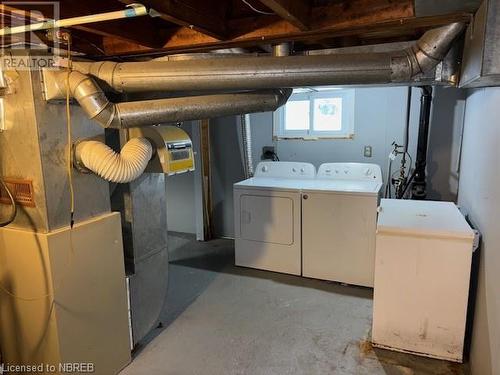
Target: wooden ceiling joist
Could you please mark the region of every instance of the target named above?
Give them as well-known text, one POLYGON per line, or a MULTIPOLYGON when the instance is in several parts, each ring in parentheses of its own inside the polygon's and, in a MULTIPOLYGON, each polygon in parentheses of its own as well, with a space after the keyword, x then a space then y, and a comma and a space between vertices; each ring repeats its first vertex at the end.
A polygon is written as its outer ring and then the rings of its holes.
POLYGON ((311 11, 310 2, 307 0, 258 0, 263 4, 273 11, 279 16, 298 28, 303 31, 308 30, 309 28, 310 15, 311 11))
MULTIPOLYGON (((111 58, 129 57, 146 55, 199 52, 228 48, 253 48, 285 42, 297 42, 298 50, 310 48, 332 47, 367 44, 374 40, 380 41, 407 40, 418 37, 427 29, 458 21, 470 22, 470 13, 459 13, 428 17, 415 18, 414 0, 209 0, 140 0, 146 7, 157 12, 158 18, 148 16, 82 25, 72 27, 73 31, 87 37, 90 42, 87 51, 97 50, 111 58)), ((60 19, 106 12, 121 9, 137 0, 60 0, 60 19)), ((9 5, 20 3, 16 8, 30 10, 46 2, 34 0, 28 4, 20 0, 12 0, 9 5)))
MULTIPOLYGON (((159 17, 174 24, 188 28, 217 39, 224 39, 226 36, 226 22, 216 10, 206 8, 206 2, 197 1, 163 0, 143 0, 141 3, 159 13, 159 17)), ((137 0, 120 0, 125 3, 133 3, 137 0)))
POLYGON ((281 21, 231 40, 219 41, 214 39, 184 28, 178 30, 176 34, 161 49, 153 49, 139 48, 134 51, 134 46, 127 44, 115 44, 110 40, 105 40, 105 48, 108 55, 123 56, 132 56, 148 54, 159 54, 201 52, 216 49, 242 47, 247 47, 265 43, 272 44, 291 41, 303 42, 326 39, 368 35, 385 35, 389 37, 395 35, 413 33, 448 24, 454 22, 470 22, 470 13, 456 13, 451 15, 416 18, 412 17, 366 24, 357 24, 353 26, 345 25, 318 30, 313 30, 302 32, 290 26, 287 22, 281 21))
MULTIPOLYGON (((181 28, 176 31, 159 51, 170 52, 186 52, 201 51, 219 48, 245 47, 260 44, 269 44, 287 41, 298 41, 317 40, 334 36, 341 32, 347 32, 355 28, 365 28, 383 22, 397 20, 396 25, 401 20, 412 19, 414 15, 413 4, 412 0, 400 0, 396 2, 385 0, 351 0, 348 7, 341 8, 339 4, 334 4, 334 10, 325 9, 321 7, 311 10, 310 30, 303 30, 278 16, 250 17, 228 21, 229 39, 221 41, 187 28, 181 28)), ((126 51, 134 51, 134 46, 124 43, 117 43, 110 39, 105 41, 106 50, 110 54, 126 54, 126 51)), ((136 47, 135 52, 147 52, 147 49, 136 47)))

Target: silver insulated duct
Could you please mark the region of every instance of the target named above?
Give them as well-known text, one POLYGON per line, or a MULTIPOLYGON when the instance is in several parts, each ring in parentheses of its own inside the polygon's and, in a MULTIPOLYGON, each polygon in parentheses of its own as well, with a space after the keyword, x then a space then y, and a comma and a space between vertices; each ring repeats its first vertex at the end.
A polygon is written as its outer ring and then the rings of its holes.
POLYGON ((408 82, 419 75, 435 67, 444 57, 449 50, 454 40, 464 29, 464 23, 452 23, 426 32, 412 48, 397 52, 354 54, 344 54, 309 56, 251 57, 236 57, 228 59, 206 59, 179 61, 119 62, 74 63, 74 67, 83 73, 90 74, 111 89, 118 92, 175 91, 272 89, 276 88, 324 85, 376 84, 401 83, 408 82))
POLYGON ((124 128, 256 112, 273 111, 286 102, 292 91, 281 88, 321 85, 375 84, 402 83, 407 82, 435 67, 445 56, 455 39, 464 29, 464 23, 454 23, 425 32, 413 47, 397 52, 304 56, 248 57, 221 58, 175 61, 127 62, 123 63, 107 62, 84 63, 75 61, 71 74, 55 73, 55 93, 50 99, 64 99, 67 88, 90 117, 105 127, 124 128), (136 92, 217 91, 265 90, 253 92, 197 96, 118 103, 110 103, 102 89, 126 93, 136 92))
POLYGON ((215 117, 257 112, 274 111, 286 102, 291 93, 290 89, 263 90, 240 93, 196 96, 115 103, 109 101, 105 94, 98 84, 90 77, 77 71, 72 71, 69 75, 64 72, 59 72, 56 81, 61 97, 68 88, 73 98, 77 100, 89 118, 94 120, 106 128, 126 129, 125 128, 146 126, 215 117))

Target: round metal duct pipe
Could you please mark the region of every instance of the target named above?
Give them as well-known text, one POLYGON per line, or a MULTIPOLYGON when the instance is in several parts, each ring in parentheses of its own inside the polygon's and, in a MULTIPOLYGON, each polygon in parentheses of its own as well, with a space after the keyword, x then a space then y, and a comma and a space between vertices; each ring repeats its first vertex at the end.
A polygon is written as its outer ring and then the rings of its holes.
POLYGON ((259 112, 273 111, 285 104, 291 94, 291 89, 264 90, 245 92, 234 94, 223 94, 137 101, 117 103, 111 102, 92 78, 77 71, 72 71, 69 76, 64 71, 59 74, 56 81, 61 94, 65 92, 67 86, 73 98, 75 98, 86 113, 89 118, 94 120, 106 128, 125 128, 146 126, 200 119, 259 112))
POLYGON ((412 48, 397 52, 303 56, 253 57, 236 57, 228 59, 207 59, 180 61, 158 61, 117 63, 113 62, 75 63, 74 68, 94 76, 113 90, 120 92, 217 90, 221 91, 328 85, 383 84, 405 82, 433 68, 440 62, 451 47, 452 43, 465 27, 464 23, 455 23, 427 31, 412 48))

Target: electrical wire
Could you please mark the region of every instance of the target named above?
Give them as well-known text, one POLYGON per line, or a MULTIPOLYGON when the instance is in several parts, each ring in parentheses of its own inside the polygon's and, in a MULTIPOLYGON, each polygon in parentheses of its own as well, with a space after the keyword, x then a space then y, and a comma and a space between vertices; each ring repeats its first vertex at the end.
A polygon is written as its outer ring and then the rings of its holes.
MULTIPOLYGON (((13 207, 11 214, 8 220, 4 221, 5 222, 0 223, 0 227, 3 227, 11 223, 15 218, 17 214, 17 205, 13 196, 13 195, 4 180, 0 178, 0 183, 7 193, 13 207)), ((46 294, 42 296, 30 298, 26 297, 22 297, 15 294, 10 291, 1 284, 0 285, 0 290, 12 297, 19 300, 24 301, 34 301, 44 299, 50 297, 51 293, 46 294)))
POLYGON ((408 166, 408 171, 407 178, 410 177, 411 173, 411 168, 413 164, 413 159, 410 154, 409 152, 405 152, 405 153, 408 157, 410 160, 410 162, 408 166))
POLYGON ((245 4, 251 9, 255 12, 260 14, 267 15, 275 15, 275 13, 262 11, 258 9, 257 9, 247 1, 245 0, 240 0, 245 4))
POLYGON ((82 41, 89 44, 90 45, 94 48, 99 52, 103 54, 104 55, 106 55, 106 52, 101 48, 97 45, 89 40, 89 39, 82 37, 78 35, 72 35, 72 38, 80 39, 82 41))
POLYGON ((12 208, 9 218, 2 222, 0 222, 0 227, 3 227, 8 225, 13 222, 17 214, 17 205, 14 197, 12 193, 3 179, 0 178, 0 183, 4 189, 7 193, 11 202, 12 208))
POLYGON ((70 227, 72 228, 74 224, 74 210, 75 206, 74 199, 74 194, 72 169, 72 129, 71 122, 70 99, 70 88, 69 81, 72 68, 71 49, 71 41, 69 37, 68 39, 67 55, 68 61, 67 73, 66 96, 66 106, 67 128, 67 146, 68 148, 67 152, 68 156, 67 165, 67 171, 69 184, 70 198, 70 227))
POLYGON ((11 292, 1 285, 0 286, 0 290, 1 290, 8 295, 18 300, 28 302, 40 300, 50 297, 53 294, 49 293, 42 296, 30 298, 24 297, 19 296, 11 292))
POLYGON ((389 158, 387 166, 387 177, 386 181, 385 186, 384 198, 390 198, 390 189, 392 173, 391 171, 392 169, 392 160, 390 155, 389 158))

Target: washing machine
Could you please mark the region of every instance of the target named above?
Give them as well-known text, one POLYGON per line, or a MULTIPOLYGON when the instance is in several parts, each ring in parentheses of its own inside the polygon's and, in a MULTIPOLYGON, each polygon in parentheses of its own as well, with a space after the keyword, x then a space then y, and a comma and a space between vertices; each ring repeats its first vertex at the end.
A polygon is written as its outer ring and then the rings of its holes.
POLYGON ((363 286, 373 287, 374 279, 375 247, 377 210, 382 183, 381 168, 377 164, 355 163, 327 163, 320 166, 316 178, 302 188, 302 276, 363 286))
POLYGON ((301 276, 301 190, 306 182, 315 180, 316 171, 314 165, 300 162, 262 162, 257 165, 254 177, 235 184, 234 189, 235 245, 235 265, 292 274, 301 276))

